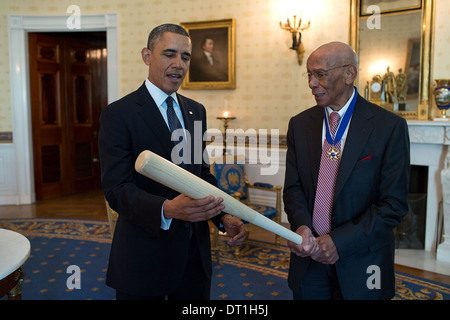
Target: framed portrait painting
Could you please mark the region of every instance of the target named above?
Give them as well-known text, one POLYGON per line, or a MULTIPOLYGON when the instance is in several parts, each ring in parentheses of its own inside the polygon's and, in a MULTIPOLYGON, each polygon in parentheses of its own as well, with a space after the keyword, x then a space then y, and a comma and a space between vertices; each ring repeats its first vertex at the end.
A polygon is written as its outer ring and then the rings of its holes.
POLYGON ((371 6, 377 6, 381 14, 388 13, 394 13, 407 11, 421 9, 422 5, 422 0, 361 0, 360 11, 360 16, 369 16, 373 14, 371 6))
POLYGON ((180 24, 189 32, 192 43, 192 51, 190 67, 182 85, 182 89, 235 89, 236 85, 235 72, 235 19, 227 19, 225 20, 194 22, 186 22, 180 24))

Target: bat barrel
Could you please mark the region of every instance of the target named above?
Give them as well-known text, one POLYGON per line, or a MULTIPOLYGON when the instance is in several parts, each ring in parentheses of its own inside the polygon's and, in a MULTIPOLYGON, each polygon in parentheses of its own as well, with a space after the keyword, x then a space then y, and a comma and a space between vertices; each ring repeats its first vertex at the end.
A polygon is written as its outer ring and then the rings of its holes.
POLYGON ((302 237, 288 229, 262 215, 231 196, 200 178, 169 161, 148 150, 144 150, 138 157, 135 163, 135 168, 137 172, 153 180, 197 200, 209 196, 219 197, 223 198, 226 212, 281 236, 286 239, 298 244, 302 244, 302 237))

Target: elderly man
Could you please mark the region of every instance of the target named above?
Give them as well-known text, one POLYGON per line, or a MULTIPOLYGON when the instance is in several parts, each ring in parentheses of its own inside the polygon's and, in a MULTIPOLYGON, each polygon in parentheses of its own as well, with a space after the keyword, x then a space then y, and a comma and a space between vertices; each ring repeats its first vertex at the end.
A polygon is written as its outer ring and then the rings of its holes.
POLYGON ((331 42, 316 49, 308 58, 306 75, 317 105, 291 118, 288 129, 287 140, 288 145, 285 182, 283 198, 291 228, 304 238, 302 246, 289 242, 291 257, 288 283, 293 292, 294 299, 390 299, 395 295, 394 262, 394 240, 393 229, 408 212, 407 200, 409 181, 409 139, 406 121, 400 117, 364 100, 353 85, 357 76, 358 64, 357 55, 349 45, 338 42, 331 42))

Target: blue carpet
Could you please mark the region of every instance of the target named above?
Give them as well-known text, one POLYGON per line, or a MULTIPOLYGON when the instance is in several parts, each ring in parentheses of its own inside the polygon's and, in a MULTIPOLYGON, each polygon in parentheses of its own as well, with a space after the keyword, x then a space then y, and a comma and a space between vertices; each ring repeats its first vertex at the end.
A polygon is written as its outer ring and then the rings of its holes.
MULTIPOLYGON (((105 279, 111 240, 109 226, 107 221, 63 219, 44 219, 16 219, 0 220, 0 227, 18 232, 26 236, 31 241, 31 254, 24 266, 24 276, 22 300, 113 300, 116 292, 105 285, 105 279), (76 273, 70 269, 72 265, 79 269, 80 281, 74 280, 76 273)), ((292 294, 287 285, 287 275, 289 263, 289 249, 282 246, 278 248, 268 243, 248 240, 241 249, 239 259, 235 258, 233 249, 228 247, 222 240, 219 262, 213 253, 213 270, 211 296, 211 300, 292 300, 292 294)), ((450 300, 450 286, 419 278, 404 273, 396 272, 396 300, 450 300)))
POLYGON ((228 246, 223 238, 221 242, 219 254, 219 263, 217 260, 217 255, 213 253, 213 275, 211 293, 211 299, 216 300, 292 300, 292 293, 287 284, 287 273, 289 265, 289 250, 285 247, 277 247, 269 243, 257 241, 247 240, 240 250, 238 260, 235 255, 234 248, 228 246))
POLYGON ((0 227, 18 232, 27 237, 31 244, 30 256, 23 267, 25 277, 22 286, 23 291, 22 300, 111 300, 115 298, 115 290, 105 285, 105 280, 111 242, 111 236, 108 223, 104 221, 63 219, 18 219, 16 220, 0 220, 0 227), (80 289, 74 286, 76 273, 68 267, 78 265, 80 274, 80 289), (69 284, 73 289, 67 287, 68 278, 69 284))

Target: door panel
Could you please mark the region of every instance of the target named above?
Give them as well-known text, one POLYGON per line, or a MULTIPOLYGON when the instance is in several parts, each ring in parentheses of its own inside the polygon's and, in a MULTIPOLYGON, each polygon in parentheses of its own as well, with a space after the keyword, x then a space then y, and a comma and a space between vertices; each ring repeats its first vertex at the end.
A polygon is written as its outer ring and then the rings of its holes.
POLYGON ((106 65, 106 40, 105 33, 57 33, 47 34, 29 33, 30 72, 30 88, 31 92, 34 162, 36 198, 38 200, 85 191, 100 187, 100 169, 98 159, 97 134, 99 127, 99 116, 102 109, 107 104, 106 65))
POLYGON ((71 41, 67 46, 68 50, 70 65, 68 72, 69 85, 71 89, 68 93, 68 108, 69 112, 68 123, 72 143, 70 146, 73 157, 70 159, 71 165, 74 169, 71 173, 74 185, 75 192, 78 192, 100 186, 99 171, 95 167, 100 165, 92 161, 96 156, 96 148, 97 140, 94 133, 98 131, 98 120, 93 117, 94 109, 103 102, 93 96, 93 90, 103 90, 100 82, 94 88, 92 73, 95 73, 99 67, 96 56, 91 53, 96 51, 96 45, 91 41, 84 39, 77 39, 77 41, 71 41))
POLYGON ((61 39, 45 35, 29 34, 30 70, 30 82, 32 113, 32 126, 36 199, 42 199, 49 195, 56 196, 64 194, 67 190, 64 181, 65 164, 62 160, 65 150, 63 141, 67 140, 62 129, 62 120, 64 116, 63 100, 65 87, 61 85, 61 74, 64 74, 63 66, 60 62, 61 50, 61 39))

